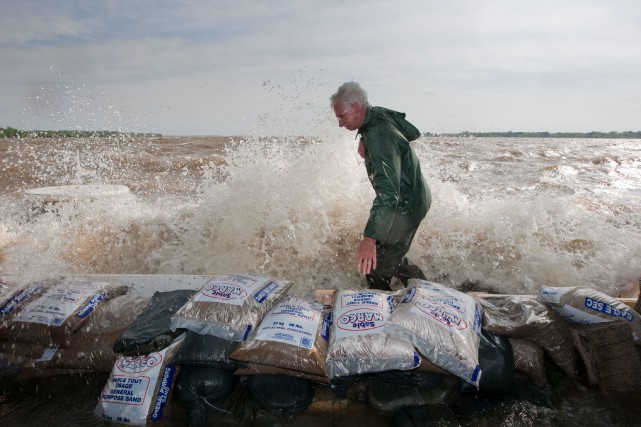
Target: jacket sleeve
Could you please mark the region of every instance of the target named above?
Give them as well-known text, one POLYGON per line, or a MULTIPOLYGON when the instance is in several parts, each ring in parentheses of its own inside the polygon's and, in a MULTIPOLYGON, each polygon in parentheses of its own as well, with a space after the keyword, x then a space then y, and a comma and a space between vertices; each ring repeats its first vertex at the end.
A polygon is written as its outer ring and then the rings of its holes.
POLYGON ((398 209, 400 198, 401 160, 400 148, 395 139, 399 137, 394 131, 383 127, 369 133, 366 142, 367 155, 371 163, 370 178, 376 194, 364 232, 365 236, 371 237, 382 243, 387 242, 388 236, 398 209))

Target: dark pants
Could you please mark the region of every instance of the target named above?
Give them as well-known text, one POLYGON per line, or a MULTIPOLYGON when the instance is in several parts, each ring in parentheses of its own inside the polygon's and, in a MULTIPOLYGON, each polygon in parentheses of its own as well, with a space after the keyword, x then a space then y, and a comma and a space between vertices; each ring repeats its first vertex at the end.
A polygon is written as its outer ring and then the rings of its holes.
POLYGON ((400 224, 395 223, 392 228, 394 231, 389 233, 391 238, 385 243, 377 242, 377 268, 368 275, 365 276, 370 289, 391 290, 390 283, 393 277, 398 277, 405 287, 409 278, 426 279, 423 273, 419 267, 411 263, 405 256, 409 249, 412 242, 418 226, 410 226, 404 227, 400 224))

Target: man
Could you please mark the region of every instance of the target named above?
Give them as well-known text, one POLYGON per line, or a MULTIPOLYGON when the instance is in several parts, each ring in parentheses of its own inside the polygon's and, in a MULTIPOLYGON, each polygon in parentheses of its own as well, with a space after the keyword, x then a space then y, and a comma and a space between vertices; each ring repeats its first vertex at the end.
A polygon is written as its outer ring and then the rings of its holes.
POLYGON ((376 194, 360 245, 355 256, 356 265, 360 274, 365 274, 370 288, 389 290, 392 278, 397 277, 406 287, 408 278, 426 279, 421 270, 405 257, 420 223, 429 209, 431 202, 431 192, 421 173, 419 161, 409 142, 420 137, 420 132, 405 119, 405 114, 380 107, 373 107, 369 105, 366 93, 357 82, 347 82, 340 86, 335 94, 330 97, 331 104, 340 126, 350 130, 357 130, 360 137, 358 152, 364 159, 368 176, 376 194))

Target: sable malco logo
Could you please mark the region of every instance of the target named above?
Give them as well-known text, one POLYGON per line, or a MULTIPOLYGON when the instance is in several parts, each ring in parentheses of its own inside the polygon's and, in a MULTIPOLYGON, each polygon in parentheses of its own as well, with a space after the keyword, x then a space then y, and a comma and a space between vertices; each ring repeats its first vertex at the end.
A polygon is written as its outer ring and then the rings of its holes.
POLYGON ((463 319, 455 314, 448 311, 443 307, 435 306, 425 303, 416 303, 416 308, 430 317, 440 322, 449 327, 459 330, 463 330, 468 328, 467 322, 463 319))
POLYGON ((201 292, 204 296, 215 299, 233 300, 238 299, 243 299, 247 298, 248 294, 246 290, 236 285, 232 284, 228 284, 214 283, 215 284, 208 285, 203 288, 201 292))
POLYGON ((116 365, 119 370, 126 373, 141 373, 151 369, 159 365, 162 361, 162 354, 156 353, 150 355, 140 356, 125 357, 117 361, 116 365))
POLYGON ((380 328, 383 326, 384 315, 378 311, 369 310, 367 311, 360 309, 358 310, 351 310, 341 315, 338 319, 337 324, 338 328, 348 331, 359 331, 370 330, 380 328))

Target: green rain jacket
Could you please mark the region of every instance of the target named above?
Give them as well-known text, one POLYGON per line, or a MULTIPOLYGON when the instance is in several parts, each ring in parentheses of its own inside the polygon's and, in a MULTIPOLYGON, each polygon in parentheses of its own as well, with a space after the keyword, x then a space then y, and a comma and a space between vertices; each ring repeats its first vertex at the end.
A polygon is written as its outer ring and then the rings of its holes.
POLYGON ((420 136, 420 131, 405 119, 405 114, 380 107, 368 107, 363 123, 358 132, 361 136, 365 147, 365 164, 368 176, 376 194, 364 232, 365 236, 371 237, 384 244, 389 243, 390 236, 398 236, 402 229, 417 228, 431 206, 431 192, 421 173, 419 161, 409 143, 420 136))

